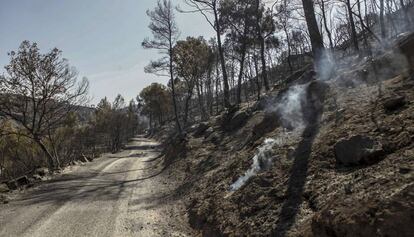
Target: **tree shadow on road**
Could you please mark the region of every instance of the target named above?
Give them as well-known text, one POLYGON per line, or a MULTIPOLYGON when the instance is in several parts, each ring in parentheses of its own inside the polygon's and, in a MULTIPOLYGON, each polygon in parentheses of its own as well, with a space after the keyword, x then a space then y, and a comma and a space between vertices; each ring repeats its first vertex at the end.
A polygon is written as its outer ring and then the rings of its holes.
POLYGON ((161 156, 149 159, 153 162, 151 164, 148 159, 144 168, 131 170, 129 167, 130 163, 127 162, 119 168, 121 171, 106 172, 97 170, 64 175, 53 180, 43 183, 33 190, 30 190, 20 198, 14 202, 19 205, 27 205, 47 203, 52 203, 61 204, 70 201, 83 201, 94 200, 104 201, 117 200, 128 195, 127 189, 131 189, 139 187, 140 183, 158 176, 164 172, 173 163, 163 164, 161 156), (143 177, 132 179, 126 179, 128 173, 142 171, 143 177))

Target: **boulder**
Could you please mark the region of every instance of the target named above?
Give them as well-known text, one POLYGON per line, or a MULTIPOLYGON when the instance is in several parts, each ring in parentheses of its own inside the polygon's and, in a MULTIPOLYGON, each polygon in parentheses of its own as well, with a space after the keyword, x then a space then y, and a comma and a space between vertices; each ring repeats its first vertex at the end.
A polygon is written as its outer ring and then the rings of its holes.
POLYGON ((252 134, 251 141, 254 141, 253 142, 262 137, 266 134, 272 131, 278 127, 279 125, 279 117, 276 112, 272 112, 274 113, 266 113, 263 117, 259 114, 258 114, 252 118, 254 125, 253 129, 252 130, 252 134))
POLYGON ((34 174, 36 175, 43 176, 47 176, 45 175, 49 174, 49 169, 44 167, 43 168, 39 168, 35 170, 34 174))
POLYGON ((334 145, 334 149, 336 161, 340 164, 347 166, 351 166, 365 164, 370 164, 378 161, 383 154, 383 148, 381 144, 375 141, 371 138, 366 136, 358 135, 352 137, 348 139, 344 139, 339 141, 334 145))
POLYGON ((233 116, 231 119, 229 124, 228 125, 228 130, 232 131, 233 130, 237 129, 243 126, 248 119, 249 118, 249 114, 245 111, 237 111, 233 116))
POLYGON ((18 186, 16 180, 11 180, 7 182, 7 185, 10 190, 17 190, 18 186))
POLYGON ((384 103, 383 106, 386 111, 391 112, 397 110, 402 107, 406 105, 406 98, 403 96, 398 96, 396 97, 387 99, 384 103))
POLYGON ((218 126, 222 129, 226 131, 232 131, 233 129, 232 121, 236 114, 241 112, 240 109, 240 107, 236 106, 231 106, 231 107, 226 109, 221 113, 216 121, 218 126))
POLYGON ((10 191, 9 187, 6 185, 8 184, 2 183, 0 185, 0 193, 5 193, 10 191))
POLYGON ((30 184, 30 182, 27 176, 22 176, 18 178, 17 177, 16 182, 19 187, 22 186, 30 184))
POLYGON ((205 131, 210 128, 209 124, 207 122, 203 122, 199 124, 198 124, 196 128, 195 129, 194 136, 198 137, 204 134, 205 131))

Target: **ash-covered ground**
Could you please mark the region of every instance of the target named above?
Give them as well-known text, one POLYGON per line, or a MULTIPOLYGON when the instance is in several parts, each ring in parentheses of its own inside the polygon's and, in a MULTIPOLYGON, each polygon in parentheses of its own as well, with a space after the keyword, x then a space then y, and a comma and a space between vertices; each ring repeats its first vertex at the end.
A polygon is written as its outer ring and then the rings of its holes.
POLYGON ((332 65, 324 81, 312 70, 305 70, 287 84, 278 85, 259 102, 228 111, 206 122, 193 126, 184 139, 169 139, 165 146, 165 162, 169 164, 166 174, 182 183, 175 194, 184 200, 188 208, 190 224, 204 236, 409 236, 413 233, 414 209, 413 171, 414 167, 414 77, 408 63, 401 61, 401 54, 394 52, 387 52, 369 60, 355 58, 343 65, 332 65))

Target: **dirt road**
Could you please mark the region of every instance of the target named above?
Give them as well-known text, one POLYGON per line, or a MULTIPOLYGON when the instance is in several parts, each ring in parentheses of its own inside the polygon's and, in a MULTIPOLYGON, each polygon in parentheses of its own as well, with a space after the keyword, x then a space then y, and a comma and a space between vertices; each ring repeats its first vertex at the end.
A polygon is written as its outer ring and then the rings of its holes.
POLYGON ((157 143, 140 137, 133 140, 124 151, 116 154, 109 154, 84 165, 70 168, 61 175, 22 194, 17 196, 15 200, 6 205, 0 206, 0 236, 24 236, 37 237, 60 236, 100 236, 194 236, 189 227, 181 203, 171 196, 171 192, 175 188, 162 174, 161 160, 156 150, 157 143))

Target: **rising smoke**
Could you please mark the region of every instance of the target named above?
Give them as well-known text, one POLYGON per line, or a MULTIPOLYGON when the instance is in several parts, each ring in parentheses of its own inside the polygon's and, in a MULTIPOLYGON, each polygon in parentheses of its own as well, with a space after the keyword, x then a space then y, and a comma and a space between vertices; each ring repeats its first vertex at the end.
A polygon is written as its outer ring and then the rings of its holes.
POLYGON ((264 141, 263 145, 259 147, 257 152, 253 158, 253 164, 252 164, 250 169, 246 171, 244 175, 242 176, 235 182, 230 186, 230 191, 235 191, 245 184, 245 182, 262 170, 267 169, 271 166, 273 157, 272 150, 274 146, 277 142, 277 140, 271 139, 269 138, 264 141))
POLYGON ((344 53, 343 51, 330 49, 325 49, 318 61, 315 61, 314 68, 317 73, 316 79, 326 82, 334 86, 333 84, 342 84, 356 86, 363 84, 370 84, 377 83, 383 80, 391 78, 403 72, 409 68, 409 64, 407 58, 398 46, 397 42, 410 34, 407 31, 398 35, 393 38, 381 39, 381 42, 373 41, 372 40, 367 42, 369 45, 365 51, 358 52, 344 53))
POLYGON ((315 64, 315 70, 317 73, 317 79, 321 80, 322 81, 327 81, 332 78, 332 76, 334 72, 337 67, 337 65, 335 62, 334 56, 331 50, 326 49, 328 50, 323 50, 320 59, 315 64))
POLYGON ((306 96, 306 91, 308 84, 302 85, 296 85, 291 87, 282 97, 275 107, 270 107, 271 112, 277 112, 279 116, 282 123, 283 127, 288 128, 292 130, 303 129, 306 125, 305 118, 304 120, 303 110, 302 106, 306 96))
POLYGON ((286 145, 297 138, 301 134, 303 130, 299 129, 292 131, 288 131, 287 129, 283 129, 283 131, 275 138, 269 138, 265 139, 264 143, 258 148, 256 153, 253 158, 253 162, 249 170, 246 171, 244 175, 238 178, 230 187, 230 191, 234 192, 241 188, 250 178, 254 176, 260 172, 267 170, 271 167, 273 162, 276 157, 275 152, 274 154, 274 149, 285 146, 286 145))
POLYGON ((275 106, 271 106, 268 108, 268 112, 277 112, 279 115, 282 123, 285 128, 290 128, 293 132, 288 132, 286 129, 275 138, 267 138, 264 142, 258 149, 253 159, 253 162, 249 170, 246 171, 244 175, 238 178, 230 187, 230 191, 236 191, 246 183, 253 176, 262 171, 269 169, 271 166, 275 157, 273 153, 274 146, 280 147, 284 145, 297 134, 301 134, 306 125, 305 119, 304 118, 302 106, 308 84, 303 85, 297 85, 290 88, 282 97, 279 103, 275 106))

